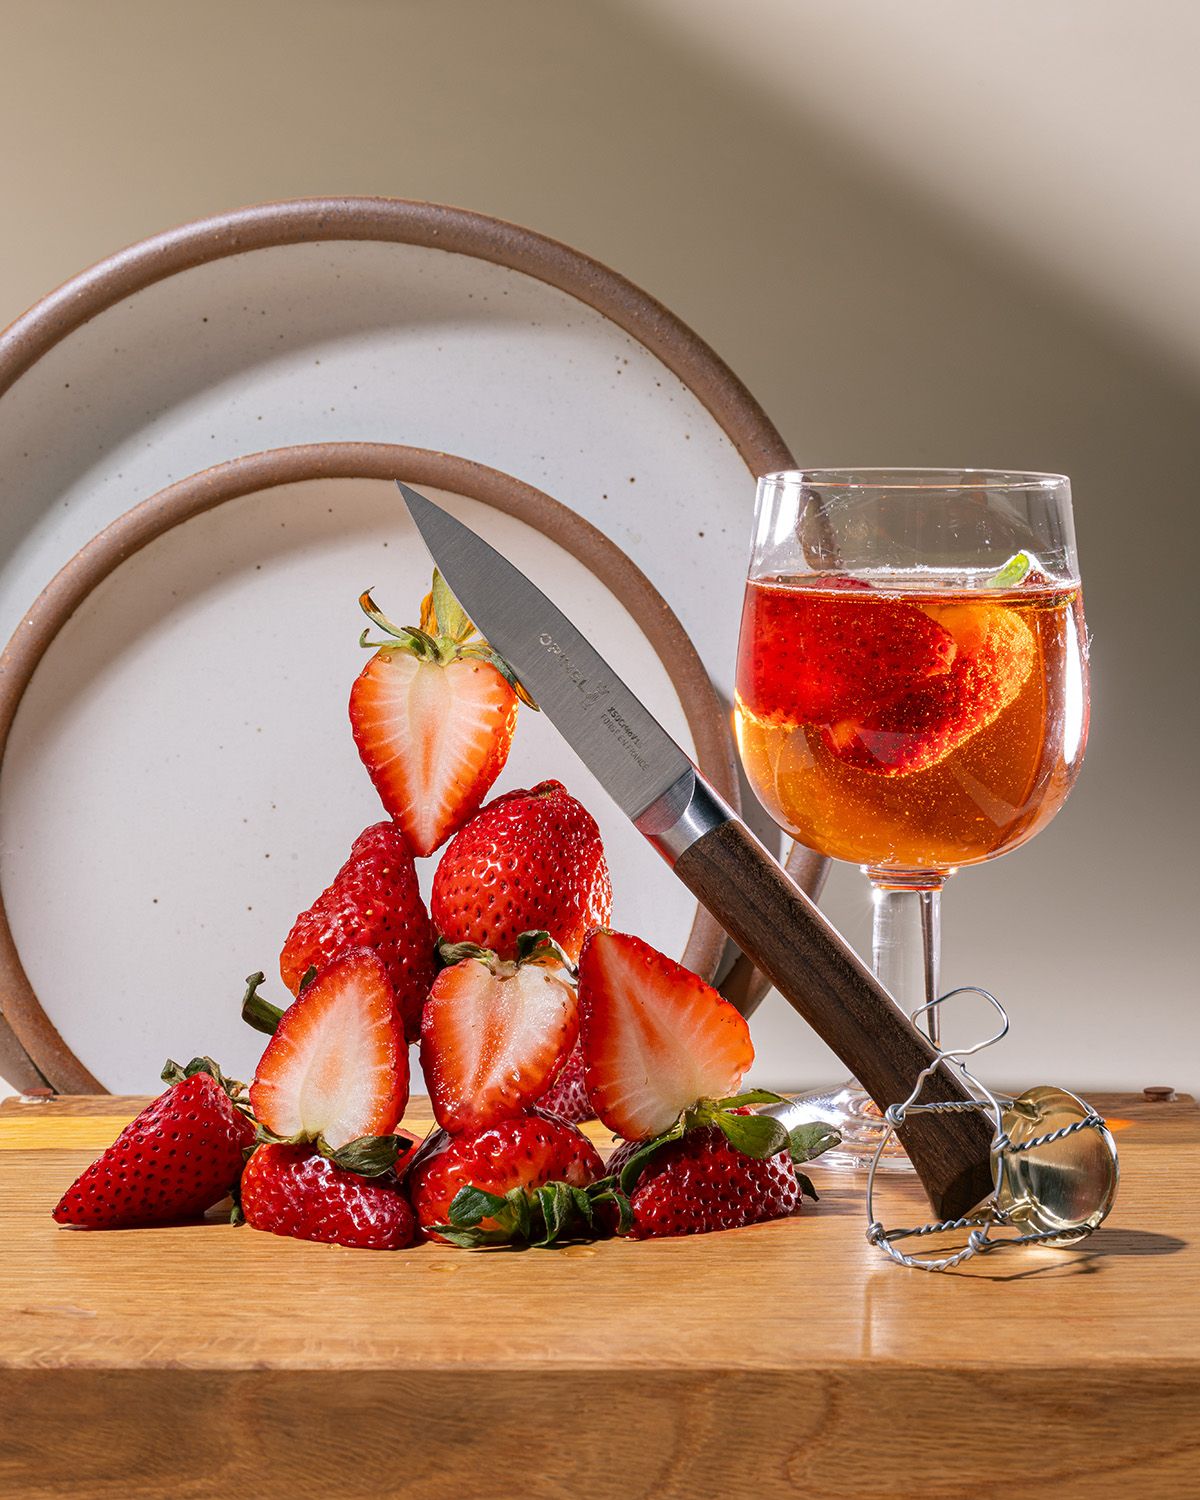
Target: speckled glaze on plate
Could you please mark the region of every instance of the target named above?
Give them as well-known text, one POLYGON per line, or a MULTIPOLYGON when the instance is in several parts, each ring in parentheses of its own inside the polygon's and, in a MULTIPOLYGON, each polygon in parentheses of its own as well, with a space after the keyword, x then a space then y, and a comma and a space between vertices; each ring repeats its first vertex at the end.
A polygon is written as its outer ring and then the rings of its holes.
MULTIPOLYGON (((556 497, 607 535, 646 573, 678 617, 724 696, 730 684, 755 473, 791 464, 791 456, 756 402, 709 348, 655 300, 593 260, 531 231, 461 210, 396 200, 332 199, 263 205, 185 226, 122 252, 52 293, 0 337, 0 638, 18 628, 31 600, 97 534, 139 503, 188 477, 251 453, 318 443, 395 444, 464 455, 556 497)), ((20 1085, 39 1081, 0 1024, 0 1071, 20 1085)), ((7 881, 16 856, 5 830, 0 878, 7 881)), ((809 861, 800 872, 815 882, 821 863, 809 861)))
MULTIPOLYGON (((212 1051, 239 1077, 252 1067, 259 1043, 237 1020, 243 973, 272 966, 291 919, 332 876, 359 828, 384 816, 352 745, 345 712, 350 681, 363 664, 356 597, 365 585, 403 620, 412 617, 428 579, 430 561, 389 480, 394 474, 419 484, 510 555, 617 655, 628 678, 727 797, 738 798, 727 719, 695 651, 653 586, 606 537, 548 497, 498 472, 454 457, 385 445, 332 444, 252 455, 183 481, 123 516, 79 553, 40 597, 7 651, 0 731, 0 817, 5 825, 4 896, 10 931, 0 949, 8 1018, 40 1072, 61 1090, 146 1089, 166 1052, 212 1051)), ((614 918, 711 976, 725 944, 719 925, 661 870, 658 857, 608 799, 546 719, 523 710, 513 751, 496 791, 560 777, 601 820, 616 892, 614 918)), ((437 859, 420 866, 426 891, 437 859)))

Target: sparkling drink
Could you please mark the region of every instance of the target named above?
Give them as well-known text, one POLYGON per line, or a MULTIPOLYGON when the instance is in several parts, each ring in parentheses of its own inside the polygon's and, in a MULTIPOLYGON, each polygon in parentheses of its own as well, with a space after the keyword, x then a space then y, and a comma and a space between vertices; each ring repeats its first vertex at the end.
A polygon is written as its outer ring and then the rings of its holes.
POLYGON ((831 856, 904 877, 981 862, 1017 847, 1051 819, 1066 798, 1083 758, 1088 723, 1087 648, 1079 585, 1050 580, 1033 568, 1013 586, 997 586, 994 574, 914 569, 901 572, 773 575, 752 579, 747 586, 738 653, 736 720, 741 759, 755 792, 777 822, 810 847, 831 856))

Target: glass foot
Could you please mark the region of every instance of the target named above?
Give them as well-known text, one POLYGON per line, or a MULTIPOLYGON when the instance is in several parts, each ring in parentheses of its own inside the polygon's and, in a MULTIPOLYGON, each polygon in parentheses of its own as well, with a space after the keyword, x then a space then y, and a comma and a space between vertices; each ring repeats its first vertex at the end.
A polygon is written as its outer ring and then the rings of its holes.
MULTIPOLYGON (((789 1102, 796 1107, 796 1119, 819 1119, 838 1129, 842 1138, 839 1146, 822 1154, 818 1163, 823 1170, 867 1170, 884 1131, 880 1110, 871 1098, 854 1080, 837 1088, 800 1096, 789 1102)), ((913 1172, 912 1165, 898 1139, 893 1135, 880 1160, 878 1171, 913 1172)))

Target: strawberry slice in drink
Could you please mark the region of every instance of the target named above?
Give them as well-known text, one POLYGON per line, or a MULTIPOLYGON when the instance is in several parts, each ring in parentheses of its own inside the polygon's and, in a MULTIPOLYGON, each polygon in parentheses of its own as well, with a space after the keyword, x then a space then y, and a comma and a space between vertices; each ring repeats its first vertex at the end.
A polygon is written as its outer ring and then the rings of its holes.
POLYGON ((828 726, 827 742, 841 761, 878 775, 899 776, 927 770, 941 762, 992 723, 1016 699, 1036 663, 1037 646, 1028 624, 1010 609, 980 601, 933 607, 939 625, 952 637, 956 648, 953 662, 947 673, 894 693, 859 714, 828 726))
POLYGON ((825 725, 859 717, 884 696, 948 672, 958 649, 951 633, 916 605, 876 595, 863 580, 822 578, 820 588, 791 587, 772 581, 755 582, 748 587, 742 628, 743 656, 738 676, 738 695, 743 708, 760 720, 780 723, 825 725), (835 589, 847 598, 830 597, 835 589))

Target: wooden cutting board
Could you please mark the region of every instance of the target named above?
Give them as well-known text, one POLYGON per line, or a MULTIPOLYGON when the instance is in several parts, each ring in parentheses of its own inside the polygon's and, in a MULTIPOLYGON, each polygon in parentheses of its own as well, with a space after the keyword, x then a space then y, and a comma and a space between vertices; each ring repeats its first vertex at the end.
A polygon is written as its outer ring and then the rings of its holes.
MULTIPOLYGON (((990 1500, 1037 1492, 1095 1497, 1200 1495, 1200 1113, 1190 1098, 1161 1104, 1123 1095, 1094 1101, 1116 1124, 1124 1178, 1114 1214, 1100 1232, 1077 1249, 1000 1252, 944 1277, 894 1268, 865 1244, 861 1184, 813 1169, 822 1202, 790 1220, 690 1240, 577 1246, 557 1252, 462 1252, 430 1245, 390 1255, 293 1242, 221 1223, 107 1234, 59 1230, 48 1215, 60 1192, 144 1102, 105 1096, 0 1106, 0 1495, 23 1497, 334 1497, 338 1500, 495 1496, 737 1500, 754 1495, 846 1500, 879 1495, 990 1500)), ((925 1216, 914 1186, 889 1188, 881 1209, 889 1224, 925 1216)), ((414 1101, 406 1125, 428 1121, 427 1100, 414 1101)))

